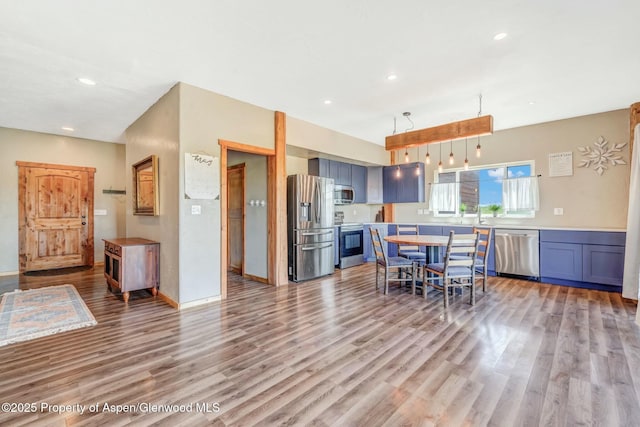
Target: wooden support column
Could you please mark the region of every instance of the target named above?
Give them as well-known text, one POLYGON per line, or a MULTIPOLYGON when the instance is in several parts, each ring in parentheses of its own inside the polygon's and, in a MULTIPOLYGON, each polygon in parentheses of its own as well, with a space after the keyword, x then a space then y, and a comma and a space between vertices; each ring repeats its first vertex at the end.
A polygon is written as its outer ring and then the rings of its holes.
MULTIPOLYGON (((390 203, 387 203, 383 205, 384 212, 384 216, 383 221, 388 223, 395 222, 395 219, 394 204, 390 203)), ((390 151, 390 163, 391 165, 396 164, 396 152, 394 151, 390 151)))
POLYGON ((269 283, 279 286, 288 284, 287 234, 286 177, 286 113, 275 111, 275 156, 269 158, 267 165, 270 174, 274 179, 270 180, 267 203, 270 210, 268 229, 268 273, 269 283))
POLYGON ((630 141, 629 145, 630 149, 630 157, 631 159, 631 154, 633 150, 634 138, 634 132, 636 125, 640 123, 640 102, 636 102, 630 106, 630 141))

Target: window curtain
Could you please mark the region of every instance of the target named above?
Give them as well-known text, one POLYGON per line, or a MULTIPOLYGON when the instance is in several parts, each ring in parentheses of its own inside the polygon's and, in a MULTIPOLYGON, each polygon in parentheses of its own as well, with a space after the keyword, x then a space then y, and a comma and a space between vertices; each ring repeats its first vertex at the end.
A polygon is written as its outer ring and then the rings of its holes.
POLYGON ((432 183, 429 202, 429 208, 433 211, 455 211, 457 194, 456 183, 432 183))
POLYGON ((531 177, 523 177, 503 179, 503 210, 539 210, 539 191, 538 178, 535 176, 531 177))
MULTIPOLYGON (((623 281, 623 297, 631 299, 639 299, 640 261, 640 125, 636 125, 634 133, 634 142, 631 163, 628 212, 627 219, 626 242, 623 281)), ((640 310, 637 316, 640 322, 640 310)))

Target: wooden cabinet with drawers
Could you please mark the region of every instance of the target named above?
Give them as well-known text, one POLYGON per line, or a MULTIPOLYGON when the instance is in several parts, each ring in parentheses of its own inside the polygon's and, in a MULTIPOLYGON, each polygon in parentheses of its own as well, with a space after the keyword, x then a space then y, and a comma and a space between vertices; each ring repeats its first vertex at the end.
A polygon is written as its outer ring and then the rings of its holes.
POLYGON ((122 292, 124 301, 127 302, 131 291, 143 289, 150 289, 153 295, 156 296, 159 283, 159 242, 138 238, 120 238, 116 239, 104 240, 105 245, 104 256, 105 254, 104 273, 109 290, 113 291, 114 286, 122 292))

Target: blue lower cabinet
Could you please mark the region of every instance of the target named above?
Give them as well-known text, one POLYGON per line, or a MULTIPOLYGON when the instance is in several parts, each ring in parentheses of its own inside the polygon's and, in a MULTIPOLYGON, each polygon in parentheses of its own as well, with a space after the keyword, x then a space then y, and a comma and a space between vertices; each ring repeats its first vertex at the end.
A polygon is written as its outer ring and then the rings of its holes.
POLYGON ((570 243, 540 242, 540 274, 544 282, 546 278, 553 278, 577 281, 582 281, 583 260, 582 253, 582 245, 570 243))
POLYGON ((624 267, 624 247, 620 246, 588 245, 583 245, 582 250, 582 258, 583 270, 582 281, 617 286, 622 286, 624 267))
POLYGON ((334 266, 338 266, 340 263, 340 246, 339 242, 340 238, 339 233, 339 226, 334 226, 334 266))

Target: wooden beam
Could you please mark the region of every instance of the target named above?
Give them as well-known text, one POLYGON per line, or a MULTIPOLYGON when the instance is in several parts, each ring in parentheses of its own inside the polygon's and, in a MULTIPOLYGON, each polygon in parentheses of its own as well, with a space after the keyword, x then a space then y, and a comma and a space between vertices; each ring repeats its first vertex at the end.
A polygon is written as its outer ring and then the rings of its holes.
POLYGON ((487 135, 493 133, 493 119, 491 115, 487 115, 471 119, 454 122, 443 125, 387 136, 385 142, 385 147, 387 151, 414 147, 427 144, 478 136, 487 135))
POLYGON ((629 143, 630 151, 630 159, 633 150, 634 140, 634 133, 636 125, 640 123, 640 102, 636 102, 630 106, 630 145, 629 143))
POLYGON ((287 227, 286 148, 286 113, 276 111, 274 119, 275 135, 275 156, 269 157, 268 168, 273 178, 272 183, 269 187, 268 206, 272 213, 269 217, 268 235, 269 249, 268 276, 269 282, 277 286, 288 285, 287 227))

